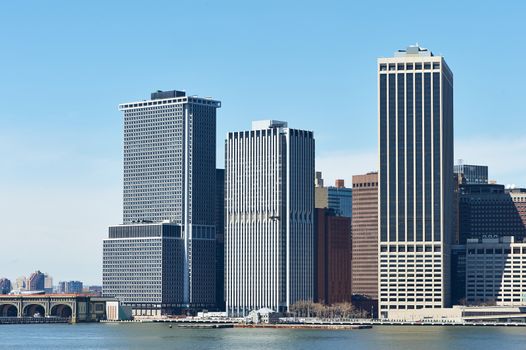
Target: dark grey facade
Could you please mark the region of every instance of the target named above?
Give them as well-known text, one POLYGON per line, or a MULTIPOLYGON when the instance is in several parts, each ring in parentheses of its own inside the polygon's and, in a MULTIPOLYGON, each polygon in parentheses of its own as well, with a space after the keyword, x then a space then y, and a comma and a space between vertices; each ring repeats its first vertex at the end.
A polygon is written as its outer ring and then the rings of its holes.
POLYGON ((194 240, 194 244, 198 253, 194 258, 194 276, 196 292, 194 296, 194 303, 190 306, 185 297, 185 293, 183 280, 185 275, 185 249, 181 226, 177 224, 164 223, 154 224, 136 224, 113 226, 109 228, 109 238, 104 240, 103 247, 103 295, 117 297, 126 304, 131 306, 136 315, 158 315, 179 313, 186 309, 199 307, 206 308, 211 307, 214 303, 209 301, 208 295, 211 291, 215 291, 215 271, 210 271, 209 266, 214 266, 215 242, 213 234, 194 240))
POLYGON ((216 299, 216 206, 215 202, 216 184, 216 109, 221 107, 220 101, 194 96, 186 96, 186 92, 174 90, 153 92, 150 100, 126 103, 118 105, 124 116, 124 162, 123 225, 110 227, 109 238, 105 241, 104 260, 113 262, 105 267, 104 294, 121 298, 134 306, 134 310, 144 310, 152 306, 151 312, 169 312, 183 308, 195 310, 214 307, 216 299), (118 266, 119 260, 111 260, 113 249, 129 250, 128 257, 133 259, 135 252, 150 262, 146 265, 135 265, 123 260, 123 266, 118 266), (121 276, 115 273, 124 273, 118 268, 126 268, 126 280, 120 280, 121 276), (152 279, 147 281, 141 279, 146 276, 152 279), (174 237, 172 229, 178 232, 174 237))
POLYGON ((507 236, 512 236, 519 239, 523 239, 526 235, 526 227, 523 222, 521 216, 513 199, 505 189, 504 185, 492 184, 483 184, 473 185, 466 184, 460 185, 459 192, 459 238, 461 243, 465 243, 467 239, 474 238, 495 238, 507 236))
POLYGON ((455 174, 459 174, 462 178, 462 182, 466 184, 488 184, 488 166, 474 165, 460 164, 454 165, 454 170, 455 174))

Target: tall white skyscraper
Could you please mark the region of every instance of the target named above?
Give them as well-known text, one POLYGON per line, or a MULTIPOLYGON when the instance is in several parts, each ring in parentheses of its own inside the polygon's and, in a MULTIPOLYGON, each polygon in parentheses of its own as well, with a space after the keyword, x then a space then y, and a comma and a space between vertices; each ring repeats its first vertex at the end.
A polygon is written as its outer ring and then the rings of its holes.
POLYGON ((394 57, 378 59, 380 180, 379 204, 379 300, 381 317, 388 317, 389 310, 400 309, 439 308, 449 305, 449 246, 453 233, 453 76, 443 57, 433 55, 429 50, 416 46, 412 46, 396 52, 394 57))
POLYGON ((314 153, 315 145, 312 132, 288 128, 285 122, 267 120, 253 123, 250 131, 232 132, 228 134, 226 142, 225 177, 225 209, 226 213, 225 234, 226 307, 229 315, 245 315, 252 310, 266 307, 278 311, 287 310, 290 305, 300 300, 312 300, 314 290, 313 276, 314 200, 314 153))

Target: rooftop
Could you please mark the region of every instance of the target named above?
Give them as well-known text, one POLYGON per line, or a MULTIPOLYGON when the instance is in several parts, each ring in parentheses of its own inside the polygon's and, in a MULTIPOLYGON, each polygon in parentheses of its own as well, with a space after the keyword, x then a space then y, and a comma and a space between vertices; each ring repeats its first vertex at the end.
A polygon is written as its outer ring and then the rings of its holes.
POLYGON ((258 130, 274 128, 285 128, 288 126, 287 122, 283 121, 271 120, 260 120, 258 121, 253 121, 252 124, 252 130, 258 130))
POLYGON ((429 57, 434 56, 432 52, 426 48, 420 47, 418 43, 414 45, 410 45, 405 49, 401 49, 394 53, 395 58, 396 57, 415 56, 427 56, 429 57))

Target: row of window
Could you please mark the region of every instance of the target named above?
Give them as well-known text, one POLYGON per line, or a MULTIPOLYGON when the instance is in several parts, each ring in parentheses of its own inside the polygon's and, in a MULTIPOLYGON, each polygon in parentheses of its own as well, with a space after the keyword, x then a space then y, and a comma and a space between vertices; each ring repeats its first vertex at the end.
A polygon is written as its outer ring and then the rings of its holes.
POLYGON ((440 62, 425 62, 423 63, 403 63, 393 64, 395 63, 387 64, 380 64, 380 71, 385 71, 390 70, 388 71, 403 70, 419 70, 426 69, 424 70, 436 69, 440 69, 440 62))

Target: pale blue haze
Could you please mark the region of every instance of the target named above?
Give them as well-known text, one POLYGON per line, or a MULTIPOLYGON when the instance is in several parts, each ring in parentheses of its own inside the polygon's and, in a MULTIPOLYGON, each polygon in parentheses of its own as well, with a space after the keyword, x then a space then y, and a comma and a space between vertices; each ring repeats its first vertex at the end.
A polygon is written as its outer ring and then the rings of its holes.
POLYGON ((117 104, 147 98, 155 89, 184 89, 189 93, 221 99, 224 105, 218 112, 218 165, 223 161, 222 139, 228 130, 246 130, 253 119, 287 120, 292 127, 315 130, 318 169, 325 172, 328 183, 340 176, 349 182, 353 174, 376 169, 377 119, 377 88, 376 59, 416 42, 445 57, 455 76, 455 157, 465 159, 466 163, 485 163, 490 166, 489 177, 502 183, 526 186, 526 110, 524 89, 526 48, 525 3, 521 1, 490 2, 468 1, 400 2, 381 1, 258 1, 5 1, 0 4, 0 202, 1 236, 0 277, 14 278, 40 268, 59 279, 79 279, 92 284, 100 284, 102 241, 109 225, 121 222, 122 150, 121 116, 117 104))

